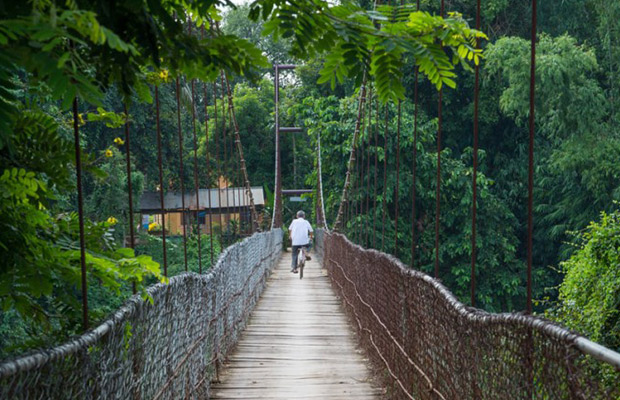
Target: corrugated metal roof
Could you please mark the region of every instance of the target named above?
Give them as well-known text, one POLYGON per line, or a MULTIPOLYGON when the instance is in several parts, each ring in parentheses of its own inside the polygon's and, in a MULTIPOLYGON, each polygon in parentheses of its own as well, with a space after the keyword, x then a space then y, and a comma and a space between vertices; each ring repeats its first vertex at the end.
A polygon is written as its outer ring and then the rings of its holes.
MULTIPOLYGON (((209 196, 211 200, 210 207, 212 209, 246 206, 249 206, 249 198, 245 192, 245 188, 224 188, 220 189, 215 188, 211 189, 199 189, 199 209, 209 209, 209 196), (219 202, 220 198, 222 206, 220 208, 219 202)), ((140 200, 140 210, 160 210, 160 197, 159 192, 144 192, 140 200)), ((165 210, 178 210, 182 209, 182 201, 180 193, 171 192, 165 194, 164 198, 165 210)), ((251 187, 255 206, 265 206, 263 187, 251 187)), ((194 192, 186 192, 185 197, 185 205, 186 209, 196 209, 196 197, 194 192)))

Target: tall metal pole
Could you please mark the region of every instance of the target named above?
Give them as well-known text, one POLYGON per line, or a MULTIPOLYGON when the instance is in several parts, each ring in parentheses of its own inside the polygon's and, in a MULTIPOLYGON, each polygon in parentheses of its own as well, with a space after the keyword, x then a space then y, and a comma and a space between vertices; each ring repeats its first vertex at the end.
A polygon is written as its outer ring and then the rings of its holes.
POLYGON ((167 265, 166 231, 165 220, 164 186, 163 179, 163 168, 162 145, 161 137, 160 116, 159 89, 157 85, 155 85, 155 94, 156 116, 156 130, 158 154, 158 162, 160 193, 160 205, 161 209, 160 211, 162 226, 162 244, 163 254, 164 272, 164 276, 168 276, 167 265))
MULTIPOLYGON (((125 139, 126 161, 126 167, 128 190, 129 220, 130 242, 130 248, 135 249, 134 219, 133 210, 133 194, 132 185, 131 168, 130 145, 129 117, 127 103, 124 103, 124 111, 126 120, 125 123, 125 139)), ((135 295, 136 292, 136 284, 134 281, 132 285, 132 290, 135 295)))
MULTIPOLYGON (((418 95, 419 69, 417 66, 415 69, 414 98, 414 134, 413 149, 412 172, 412 207, 411 209, 412 219, 411 232, 412 230, 411 251, 411 268, 415 268, 416 248, 416 183, 417 161, 417 155, 418 123, 418 95)), ((417 12, 420 8, 420 0, 417 0, 417 12)))
POLYGON ((180 99, 180 85, 179 78, 177 75, 175 82, 175 94, 177 110, 177 126, 179 146, 179 172, 181 191, 182 215, 183 237, 184 263, 185 271, 188 270, 187 247, 187 228, 185 218, 186 211, 185 200, 184 174, 183 163, 183 137, 181 120, 180 99))
POLYGON ((196 124, 195 94, 195 80, 191 79, 191 94, 192 98, 191 100, 192 114, 193 136, 194 158, 194 184, 196 192, 196 211, 197 233, 198 259, 199 273, 202 274, 202 257, 201 240, 200 221, 199 217, 200 207, 199 191, 200 191, 198 176, 198 158, 197 153, 198 145, 197 141, 196 124))
POLYGON ((280 142, 279 109, 279 65, 274 65, 274 87, 275 93, 274 97, 275 109, 275 173, 274 208, 271 229, 282 227, 282 188, 280 142))
MULTIPOLYGON (((210 254, 210 263, 213 267, 214 257, 213 230, 212 206, 210 185, 211 179, 210 150, 209 152, 209 123, 208 104, 207 85, 203 81, 203 95, 205 111, 205 143, 206 165, 206 169, 208 197, 209 221, 210 254)), ((201 41, 204 37, 205 29, 203 24, 201 28, 201 41)))
POLYGON ((73 101, 73 118, 74 136, 76 167, 76 175, 78 198, 78 213, 79 231, 80 253, 81 277, 82 309, 82 322, 84 331, 89 329, 88 311, 87 273, 85 257, 85 235, 84 222, 83 199, 82 176, 81 150, 79 132, 78 100, 76 96, 73 101))
MULTIPOLYGON (((194 184, 196 192, 196 213, 197 235, 198 259, 199 273, 202 274, 202 254, 201 237, 199 213, 200 211, 199 190, 198 167, 198 161, 197 152, 198 146, 197 142, 196 125, 195 89, 195 80, 191 79, 191 98, 192 116, 193 138, 194 160, 194 184)), ((192 36, 192 20, 188 16, 188 34, 192 36)))
MULTIPOLYGON (((442 137, 441 139, 442 131, 442 106, 443 88, 440 88, 439 92, 438 107, 438 119, 437 142, 437 165, 436 188, 436 207, 435 230, 435 269, 434 274, 435 278, 439 278, 439 237, 440 215, 440 198, 441 176, 441 145, 442 137)), ((444 0, 441 0, 441 17, 444 17, 444 0)))
POLYGON ((533 187, 534 165, 534 146, 535 124, 535 70, 537 19, 537 0, 532 0, 531 57, 530 80, 530 102, 529 125, 529 141, 528 196, 528 227, 527 250, 527 298, 526 313, 532 314, 532 272, 533 250, 533 187))
MULTIPOLYGON (((475 65, 475 71, 474 94, 474 127, 473 150, 473 165, 472 188, 472 226, 471 249, 471 298, 470 303, 473 308, 476 304, 475 298, 476 288, 476 252, 477 240, 476 236, 477 222, 477 180, 478 158, 478 145, 479 127, 478 123, 479 115, 479 65, 475 65)), ((476 29, 480 30, 480 0, 477 0, 476 25, 476 29)), ((480 48, 480 39, 476 40, 476 49, 480 48)))
POLYGON ((215 151, 216 162, 217 178, 218 209, 219 222, 220 234, 220 244, 222 244, 223 225, 222 206, 222 199, 220 187, 220 178, 221 174, 220 155, 219 139, 218 124, 218 116, 217 93, 217 85, 215 81, 213 84, 214 112, 214 129, 215 151))
POLYGON ((399 226, 398 228, 399 216, 399 193, 400 159, 400 147, 401 125, 402 114, 401 109, 401 102, 399 99, 397 106, 397 131, 396 154, 396 182, 394 194, 395 206, 395 221, 394 250, 394 256, 398 257, 398 234, 399 226))

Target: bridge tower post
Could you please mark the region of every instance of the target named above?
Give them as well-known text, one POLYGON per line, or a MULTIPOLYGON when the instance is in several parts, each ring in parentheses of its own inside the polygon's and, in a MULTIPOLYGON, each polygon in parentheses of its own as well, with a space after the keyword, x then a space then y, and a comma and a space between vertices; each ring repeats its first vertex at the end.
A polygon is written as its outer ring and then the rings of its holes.
POLYGON ((271 229, 277 228, 281 228, 283 223, 282 210, 282 182, 281 165, 280 142, 280 133, 288 132, 291 133, 303 131, 301 128, 293 127, 280 127, 279 120, 279 96, 280 80, 279 76, 280 70, 288 70, 295 69, 297 65, 285 64, 274 64, 274 93, 275 115, 275 170, 274 205, 272 220, 271 229))

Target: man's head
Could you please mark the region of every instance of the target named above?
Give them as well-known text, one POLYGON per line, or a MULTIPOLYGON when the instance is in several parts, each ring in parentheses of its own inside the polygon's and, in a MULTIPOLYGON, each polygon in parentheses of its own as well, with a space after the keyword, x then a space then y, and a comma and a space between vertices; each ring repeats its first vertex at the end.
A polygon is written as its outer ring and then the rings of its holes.
POLYGON ((304 211, 300 210, 301 211, 298 211, 296 215, 298 219, 299 218, 305 218, 305 214, 304 211))

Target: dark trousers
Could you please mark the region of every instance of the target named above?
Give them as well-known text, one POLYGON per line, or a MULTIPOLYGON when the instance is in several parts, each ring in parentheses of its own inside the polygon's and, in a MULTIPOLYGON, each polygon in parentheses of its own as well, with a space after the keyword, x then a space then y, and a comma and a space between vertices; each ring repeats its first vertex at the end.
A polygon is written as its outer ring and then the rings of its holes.
POLYGON ((305 244, 307 245, 296 245, 292 246, 292 264, 291 269, 295 269, 297 265, 297 261, 299 249, 303 247, 306 247, 307 250, 309 246, 309 244, 305 244))

